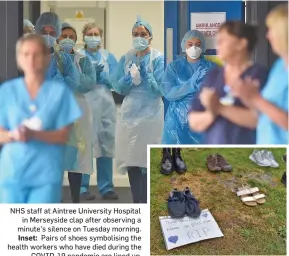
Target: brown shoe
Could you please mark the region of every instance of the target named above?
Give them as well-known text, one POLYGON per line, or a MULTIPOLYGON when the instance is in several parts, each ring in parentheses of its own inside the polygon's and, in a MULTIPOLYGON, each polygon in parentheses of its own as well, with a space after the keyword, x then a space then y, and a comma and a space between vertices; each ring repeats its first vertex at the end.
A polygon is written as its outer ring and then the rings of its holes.
POLYGON ((218 161, 217 156, 213 155, 208 155, 206 161, 207 166, 209 171, 214 172, 218 172, 222 170, 220 166, 219 165, 218 161))
POLYGON ((222 155, 218 154, 216 154, 216 155, 218 162, 219 166, 221 167, 222 171, 227 172, 228 172, 232 171, 232 167, 226 160, 222 155))

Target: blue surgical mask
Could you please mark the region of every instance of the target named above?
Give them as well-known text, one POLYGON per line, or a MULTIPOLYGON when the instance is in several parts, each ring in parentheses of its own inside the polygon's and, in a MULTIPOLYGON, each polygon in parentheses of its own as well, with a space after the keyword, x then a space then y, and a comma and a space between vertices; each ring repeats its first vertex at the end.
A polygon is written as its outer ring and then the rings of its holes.
POLYGON ((59 44, 62 50, 68 53, 70 53, 74 46, 75 46, 75 42, 72 40, 68 38, 64 39, 59 42, 59 44))
POLYGON ((48 35, 42 35, 45 40, 46 43, 48 48, 52 48, 54 45, 56 41, 56 38, 52 36, 48 35))
POLYGON ((139 51, 143 51, 147 49, 149 44, 149 43, 148 39, 141 37, 136 37, 134 38, 133 39, 133 46, 135 50, 139 51))
POLYGON ((90 48, 93 49, 97 48, 101 43, 101 37, 97 36, 98 37, 94 36, 85 36, 84 40, 86 45, 90 48))

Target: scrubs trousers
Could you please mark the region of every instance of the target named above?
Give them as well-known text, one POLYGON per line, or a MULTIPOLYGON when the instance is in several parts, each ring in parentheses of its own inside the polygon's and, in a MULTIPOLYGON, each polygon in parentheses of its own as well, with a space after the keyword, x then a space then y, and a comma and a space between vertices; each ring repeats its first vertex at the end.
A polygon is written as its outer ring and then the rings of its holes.
MULTIPOLYGON (((112 191, 114 190, 113 179, 113 158, 107 157, 101 157, 96 159, 97 169, 97 185, 99 192, 102 196, 106 194, 107 192, 112 191)), ((91 175, 84 174, 83 173, 82 178, 81 194, 87 192, 89 188, 90 176, 91 175)))
POLYGON ((62 183, 60 184, 48 184, 43 186, 35 187, 24 186, 22 187, 18 185, 13 186, 3 185, 0 186, 0 203, 13 204, 13 203, 34 204, 58 203, 62 202, 61 201, 62 193, 62 183))
POLYGON ((128 174, 131 191, 134 203, 147 203, 147 170, 146 168, 134 167, 128 167, 128 174))

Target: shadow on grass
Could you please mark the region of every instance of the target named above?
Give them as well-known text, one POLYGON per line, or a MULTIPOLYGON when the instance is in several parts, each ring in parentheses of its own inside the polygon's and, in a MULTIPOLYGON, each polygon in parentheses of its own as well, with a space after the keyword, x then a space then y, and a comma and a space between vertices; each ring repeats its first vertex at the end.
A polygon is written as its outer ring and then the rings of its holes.
POLYGON ((280 181, 286 167, 285 163, 281 161, 281 157, 285 153, 286 149, 270 149, 273 153, 280 166, 277 168, 259 167, 248 159, 253 149, 242 148, 234 149, 230 148, 214 149, 202 148, 198 149, 182 149, 184 158, 188 168, 188 172, 182 176, 175 173, 171 176, 165 176, 159 173, 161 154, 161 149, 151 149, 151 167, 150 171, 151 183, 151 255, 286 255, 286 189, 280 181), (222 230, 224 237, 200 242, 181 247, 168 252, 166 250, 159 222, 159 216, 168 216, 166 201, 169 193, 174 188, 182 190, 188 186, 200 202, 201 208, 210 210, 222 230), (248 184, 253 187, 257 186, 261 192, 265 193, 267 202, 263 205, 259 205, 255 207, 249 207, 243 204, 233 191, 244 184, 248 184), (206 156, 212 153, 221 153, 233 167, 233 171, 229 173, 209 173, 205 165, 206 156))

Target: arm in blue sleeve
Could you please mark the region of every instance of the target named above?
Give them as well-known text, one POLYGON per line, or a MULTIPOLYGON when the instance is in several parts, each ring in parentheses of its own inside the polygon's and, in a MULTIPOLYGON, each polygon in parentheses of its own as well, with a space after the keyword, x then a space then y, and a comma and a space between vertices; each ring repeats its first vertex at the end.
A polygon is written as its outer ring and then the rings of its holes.
POLYGON ((58 130, 63 128, 72 124, 83 115, 80 108, 74 96, 72 91, 68 88, 66 86, 66 89, 65 87, 61 96, 60 95, 61 99, 59 102, 60 106, 58 108, 57 116, 55 121, 56 129, 58 130))
POLYGON ((85 94, 86 93, 94 89, 96 85, 96 76, 95 71, 91 63, 89 59, 90 58, 84 57, 80 60, 79 64, 82 70, 82 72, 80 75, 80 86, 77 91, 77 92, 85 94))
POLYGON ((64 63, 63 61, 64 67, 64 71, 63 78, 64 76, 64 81, 73 91, 77 91, 80 86, 80 74, 78 70, 72 60, 69 56, 63 55, 63 59, 65 59, 64 63))
POLYGON ((114 55, 110 53, 108 57, 108 61, 107 59, 109 66, 109 71, 110 75, 115 69, 116 71, 116 69, 118 65, 118 63, 114 55))
MULTIPOLYGON (((213 87, 215 81, 218 76, 218 72, 219 68, 215 69, 216 68, 212 68, 205 76, 197 93, 193 95, 193 96, 191 100, 191 105, 189 111, 190 112, 202 112, 206 110, 202 104, 200 100, 200 96, 201 92, 204 87, 213 87)), ((215 67, 217 67, 216 65, 215 67)))
POLYGON ((126 75, 124 71, 125 60, 125 56, 123 56, 120 60, 117 66, 112 73, 111 78, 112 87, 118 94, 123 95, 127 95, 130 93, 132 86, 132 80, 129 74, 126 75))
POLYGON ((109 73, 107 72, 103 72, 100 74, 99 81, 100 84, 104 84, 108 86, 109 89, 113 89, 113 87, 111 79, 111 74, 117 69, 118 63, 114 55, 110 53, 109 54, 107 61, 107 62, 109 66, 109 73))
POLYGON ((164 73, 164 56, 160 56, 153 61, 153 64, 154 68, 153 73, 148 73, 148 77, 147 77, 150 88, 153 93, 158 95, 161 96, 162 94, 160 90, 160 87, 164 73))
MULTIPOLYGON (((180 64, 179 63, 179 62, 174 62, 169 64, 165 72, 165 74, 163 78, 161 90, 164 97, 169 101, 174 101, 179 100, 186 96, 190 94, 193 94, 198 92, 208 70, 208 67, 205 67, 201 66, 200 69, 196 70, 189 80, 185 81, 181 81, 178 77, 178 73, 176 71, 176 65, 180 64)), ((180 69, 184 71, 186 70, 184 69, 180 69)))

